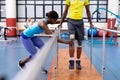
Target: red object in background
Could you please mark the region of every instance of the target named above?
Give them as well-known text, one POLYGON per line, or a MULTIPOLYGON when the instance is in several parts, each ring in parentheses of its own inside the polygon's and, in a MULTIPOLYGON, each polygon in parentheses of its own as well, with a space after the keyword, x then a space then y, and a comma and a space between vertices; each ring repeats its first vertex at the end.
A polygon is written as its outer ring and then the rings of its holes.
MULTIPOLYGON (((116 18, 108 18, 107 23, 108 23, 107 28, 109 29, 113 29, 114 31, 114 27, 116 20, 116 18)), ((111 36, 112 34, 112 32, 106 32, 108 33, 107 36, 111 36)), ((114 33, 114 36, 117 37, 117 33, 114 33)))
MULTIPOLYGON (((99 29, 98 32, 98 36, 101 37, 103 36, 103 30, 99 29)), ((105 37, 107 34, 107 32, 105 32, 105 37)))
POLYGON ((6 36, 11 36, 9 37, 13 36, 16 36, 17 35, 16 26, 16 18, 6 18, 6 27, 8 27, 10 29, 7 29, 6 34, 6 36), (11 27, 12 28, 10 28, 10 27, 11 27))

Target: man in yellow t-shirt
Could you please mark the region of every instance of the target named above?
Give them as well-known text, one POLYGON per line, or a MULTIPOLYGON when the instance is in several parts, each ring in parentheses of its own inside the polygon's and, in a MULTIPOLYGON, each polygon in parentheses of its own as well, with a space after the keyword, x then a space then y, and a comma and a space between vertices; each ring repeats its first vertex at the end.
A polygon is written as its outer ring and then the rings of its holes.
POLYGON ((66 3, 64 12, 59 26, 63 25, 62 24, 62 23, 66 17, 68 13, 68 8, 69 10, 69 18, 67 19, 69 34, 70 34, 70 38, 69 53, 70 57, 69 64, 69 69, 74 69, 74 53, 75 49, 74 44, 74 39, 76 39, 78 43, 77 50, 76 48, 77 52, 76 50, 77 54, 76 52, 77 55, 76 62, 76 67, 77 69, 81 69, 80 60, 80 58, 82 50, 82 41, 84 38, 84 28, 83 15, 84 7, 85 7, 88 19, 89 24, 90 22, 90 26, 92 29, 93 25, 91 20, 91 16, 89 8, 89 0, 66 0, 66 3))

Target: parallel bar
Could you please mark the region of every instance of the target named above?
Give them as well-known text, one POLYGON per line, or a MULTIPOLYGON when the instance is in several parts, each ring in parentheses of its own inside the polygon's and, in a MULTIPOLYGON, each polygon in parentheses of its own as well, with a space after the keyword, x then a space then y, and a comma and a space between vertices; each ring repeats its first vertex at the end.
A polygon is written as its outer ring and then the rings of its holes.
POLYGON ((90 67, 92 70, 92 53, 93 41, 93 29, 91 29, 91 38, 90 51, 90 67))
POLYGON ((120 33, 120 31, 113 30, 109 29, 105 29, 96 27, 95 28, 107 31, 109 32, 120 33))
MULTIPOLYGON (((105 31, 116 33, 120 33, 120 31, 113 30, 109 29, 105 29, 96 27, 95 28, 103 30, 103 37, 102 50, 102 80, 104 80, 104 75, 105 65, 104 61, 105 63, 105 58, 104 60, 105 56, 104 58, 105 52, 105 31)), ((93 32, 92 30, 91 39, 91 43, 90 54, 90 58, 91 64, 89 65, 92 65, 92 48, 93 36, 93 32)))
POLYGON ((59 31, 55 31, 55 32, 52 37, 46 44, 50 44, 49 45, 45 45, 41 50, 42 51, 39 50, 33 59, 32 61, 31 59, 30 66, 25 69, 24 71, 20 71, 13 79, 14 80, 40 80, 39 77, 39 75, 45 62, 46 61, 50 51, 52 47, 55 42, 56 40, 57 42, 58 32, 59 31))
POLYGON ((36 34, 33 36, 41 36, 48 37, 52 37, 54 35, 52 34, 46 34, 42 33, 44 34, 36 34))
MULTIPOLYGON (((120 31, 112 30, 113 29, 108 29, 100 28, 98 25, 97 27, 93 27, 95 28, 107 31, 109 32, 120 33, 120 31)), ((86 25, 85 25, 85 27, 90 27, 86 25)))
POLYGON ((103 30, 103 38, 102 51, 102 80, 104 80, 104 75, 105 65, 104 61, 106 60, 104 60, 105 56, 104 58, 105 50, 105 30, 103 30))

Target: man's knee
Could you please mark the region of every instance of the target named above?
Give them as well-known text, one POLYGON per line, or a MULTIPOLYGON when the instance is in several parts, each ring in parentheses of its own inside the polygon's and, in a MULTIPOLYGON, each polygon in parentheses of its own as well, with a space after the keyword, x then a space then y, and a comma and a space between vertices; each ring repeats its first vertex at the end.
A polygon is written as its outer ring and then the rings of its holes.
POLYGON ((78 41, 78 48, 81 48, 82 46, 82 41, 78 41))
POLYGON ((74 45, 74 43, 75 35, 74 34, 70 34, 70 45, 74 45))
POLYGON ((75 35, 74 34, 70 34, 70 40, 74 40, 75 39, 75 35))

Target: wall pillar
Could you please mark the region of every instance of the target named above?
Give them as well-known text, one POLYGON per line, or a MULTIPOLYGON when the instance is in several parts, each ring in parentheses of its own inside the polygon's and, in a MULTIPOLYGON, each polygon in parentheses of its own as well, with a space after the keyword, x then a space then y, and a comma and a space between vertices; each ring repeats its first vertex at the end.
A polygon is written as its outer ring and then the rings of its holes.
MULTIPOLYGON (((119 0, 108 0, 108 10, 116 14, 117 16, 119 12, 119 0)), ((108 29, 114 29, 114 26, 116 21, 116 17, 110 13, 108 13, 108 18, 107 23, 108 21, 108 27, 107 25, 108 29)), ((108 36, 111 36, 113 34, 110 32, 108 32, 108 36)), ((114 33, 114 36, 117 36, 117 33, 114 33)))
POLYGON ((8 29, 7 32, 7 36, 16 36, 17 33, 16 28, 16 0, 6 0, 6 27, 11 27, 11 29, 8 29))

